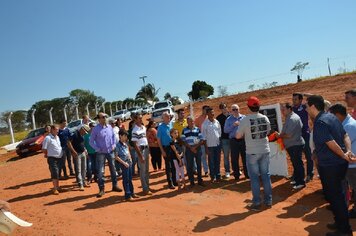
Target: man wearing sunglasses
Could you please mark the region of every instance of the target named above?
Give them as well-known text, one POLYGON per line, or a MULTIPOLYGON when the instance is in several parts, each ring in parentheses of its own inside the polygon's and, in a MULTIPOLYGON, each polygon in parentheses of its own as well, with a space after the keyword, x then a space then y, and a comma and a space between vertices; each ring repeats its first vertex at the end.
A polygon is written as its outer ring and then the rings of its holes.
POLYGON ((111 126, 107 124, 107 120, 108 116, 104 113, 100 112, 97 117, 99 124, 94 127, 92 131, 89 143, 95 150, 97 154, 96 157, 96 162, 98 178, 99 193, 98 193, 97 197, 101 197, 105 194, 104 187, 104 180, 105 160, 107 160, 109 166, 112 183, 112 191, 121 192, 123 191, 117 186, 117 182, 115 164, 115 157, 114 152, 116 145, 116 141, 114 132, 111 126))

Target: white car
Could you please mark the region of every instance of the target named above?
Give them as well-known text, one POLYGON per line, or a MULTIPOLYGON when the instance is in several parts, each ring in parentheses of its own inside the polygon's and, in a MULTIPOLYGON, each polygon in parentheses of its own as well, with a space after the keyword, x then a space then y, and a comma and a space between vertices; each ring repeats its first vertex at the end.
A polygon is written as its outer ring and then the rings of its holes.
MULTIPOLYGON (((73 132, 76 130, 83 124, 82 119, 78 119, 80 120, 76 120, 69 122, 67 126, 70 131, 73 132)), ((95 121, 90 119, 90 122, 88 123, 96 123, 95 121)))
POLYGON ((114 115, 110 118, 116 119, 120 119, 124 121, 129 120, 131 116, 131 112, 126 109, 122 109, 124 110, 120 110, 114 113, 114 115))
POLYGON ((171 101, 167 100, 168 101, 164 101, 155 103, 153 112, 156 110, 164 108, 171 108, 173 106, 171 101))
POLYGON ((157 124, 162 122, 163 121, 162 119, 162 115, 164 112, 168 112, 171 116, 172 117, 171 121, 174 122, 175 120, 175 114, 172 107, 164 107, 166 108, 157 109, 153 111, 151 116, 151 120, 155 121, 157 124))

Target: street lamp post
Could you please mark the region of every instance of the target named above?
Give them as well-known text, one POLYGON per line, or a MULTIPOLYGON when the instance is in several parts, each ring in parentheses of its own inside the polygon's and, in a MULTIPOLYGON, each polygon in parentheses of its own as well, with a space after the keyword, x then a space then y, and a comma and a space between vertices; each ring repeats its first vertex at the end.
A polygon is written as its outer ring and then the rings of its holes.
POLYGON ((15 143, 13 130, 12 125, 11 117, 13 114, 13 112, 10 112, 8 119, 8 121, 10 132, 12 144, 15 143))
POLYGON ((53 107, 51 107, 49 111, 50 123, 52 126, 53 124, 53 120, 52 113, 53 107))

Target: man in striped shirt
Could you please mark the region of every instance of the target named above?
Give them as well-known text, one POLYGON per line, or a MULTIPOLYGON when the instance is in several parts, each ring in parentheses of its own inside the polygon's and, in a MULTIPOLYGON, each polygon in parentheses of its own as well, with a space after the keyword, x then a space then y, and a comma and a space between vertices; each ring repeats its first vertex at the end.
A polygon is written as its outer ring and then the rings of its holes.
POLYGON ((187 119, 188 127, 184 128, 181 135, 181 138, 186 148, 187 171, 189 179, 191 186, 195 186, 194 179, 194 158, 197 164, 198 181, 198 185, 203 186, 204 186, 203 179, 202 181, 201 159, 202 154, 201 151, 201 146, 204 146, 205 142, 199 128, 194 125, 194 121, 192 117, 188 116, 187 119))

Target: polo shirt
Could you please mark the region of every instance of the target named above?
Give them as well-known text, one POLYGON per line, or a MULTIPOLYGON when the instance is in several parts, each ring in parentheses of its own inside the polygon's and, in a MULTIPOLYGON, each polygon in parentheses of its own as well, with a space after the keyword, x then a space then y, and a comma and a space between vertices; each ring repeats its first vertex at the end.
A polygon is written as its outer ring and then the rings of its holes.
POLYGON ((83 137, 78 130, 71 134, 71 137, 70 135, 69 139, 75 151, 79 154, 79 153, 83 153, 85 150, 84 139, 83 137))
POLYGON ((199 128, 195 126, 191 129, 188 127, 187 127, 183 129, 181 137, 182 141, 186 143, 191 146, 198 144, 201 140, 204 140, 199 128))
POLYGON ((308 114, 308 112, 306 110, 306 106, 305 104, 301 104, 301 105, 296 107, 295 105, 293 108, 293 112, 297 114, 300 117, 303 124, 302 131, 302 135, 305 135, 309 133, 308 114))
POLYGON ((286 117, 285 123, 282 129, 282 133, 284 133, 290 136, 289 138, 283 138, 283 142, 286 148, 290 148, 289 147, 302 145, 305 143, 303 138, 302 135, 302 129, 303 125, 301 119, 298 115, 293 112, 286 117))
POLYGON ((226 114, 222 113, 221 114, 216 117, 216 118, 219 122, 221 127, 221 139, 229 139, 229 134, 228 132, 224 132, 224 129, 225 123, 227 119, 230 115, 231 114, 224 115, 226 114))
POLYGON ((208 147, 215 147, 220 145, 221 127, 218 121, 215 118, 212 122, 208 119, 207 119, 203 122, 202 127, 202 134, 205 140, 208 147))
POLYGON ((182 122, 181 122, 177 120, 174 122, 173 127, 173 128, 178 130, 179 137, 181 135, 184 128, 188 126, 187 121, 185 118, 182 122))
POLYGON ((146 135, 146 127, 143 125, 139 126, 135 125, 132 131, 132 136, 131 141, 136 142, 138 146, 147 146, 148 144, 147 138, 146 135))
POLYGON ((318 160, 318 164, 321 166, 335 166, 348 163, 343 159, 329 149, 326 143, 333 140, 341 147, 344 152, 346 151, 344 140, 345 131, 342 125, 338 119, 333 115, 329 113, 321 112, 316 116, 314 123, 313 134, 313 138, 315 145, 315 150, 318 160))
POLYGON ((53 136, 52 134, 48 134, 45 138, 42 144, 42 149, 47 150, 47 155, 48 157, 61 158, 62 156, 62 149, 59 137, 57 136, 53 136))
MULTIPOLYGON (((351 141, 351 149, 352 153, 356 154, 356 120, 354 120, 349 114, 342 123, 343 126, 347 134, 348 134, 351 141)), ((356 163, 349 163, 349 168, 356 168, 356 163)))
POLYGON ((157 133, 157 137, 160 141, 162 146, 169 146, 171 141, 172 140, 170 135, 170 131, 172 127, 172 123, 170 121, 168 124, 164 123, 162 123, 158 126, 157 133))
POLYGON ((231 139, 235 138, 236 134, 238 131, 240 126, 234 126, 234 123, 237 121, 241 122, 246 116, 241 114, 237 117, 236 117, 232 115, 228 117, 225 123, 224 128, 224 132, 229 133, 229 138, 231 139))

